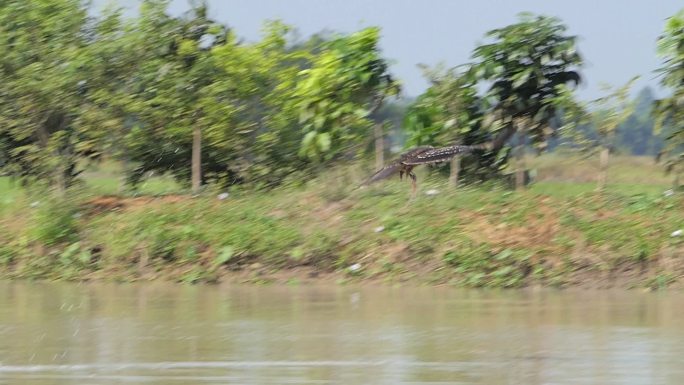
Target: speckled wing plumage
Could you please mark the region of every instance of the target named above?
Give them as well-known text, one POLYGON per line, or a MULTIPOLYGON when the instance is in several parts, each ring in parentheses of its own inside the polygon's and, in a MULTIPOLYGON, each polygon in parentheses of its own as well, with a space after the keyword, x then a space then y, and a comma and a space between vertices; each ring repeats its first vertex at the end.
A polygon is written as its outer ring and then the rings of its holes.
POLYGON ((416 165, 438 163, 447 161, 456 155, 460 154, 469 153, 480 148, 480 146, 453 145, 448 147, 431 148, 427 150, 416 153, 401 162, 407 165, 416 165))
POLYGON ((454 145, 450 146, 437 148, 430 146, 422 146, 416 147, 400 155, 399 158, 378 171, 365 181, 362 185, 367 185, 387 178, 399 172, 409 172, 415 166, 425 164, 432 164, 447 161, 456 155, 468 153, 480 149, 486 149, 486 145, 474 145, 470 146, 462 145, 454 145))

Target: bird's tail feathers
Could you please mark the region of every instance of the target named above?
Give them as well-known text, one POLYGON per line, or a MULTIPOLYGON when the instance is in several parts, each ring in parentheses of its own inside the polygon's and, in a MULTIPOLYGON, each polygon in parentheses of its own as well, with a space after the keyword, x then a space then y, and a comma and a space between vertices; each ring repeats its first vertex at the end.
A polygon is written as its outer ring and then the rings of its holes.
POLYGON ((378 181, 385 179, 391 176, 397 172, 400 168, 400 164, 395 162, 390 164, 379 170, 360 185, 362 186, 366 186, 378 181))

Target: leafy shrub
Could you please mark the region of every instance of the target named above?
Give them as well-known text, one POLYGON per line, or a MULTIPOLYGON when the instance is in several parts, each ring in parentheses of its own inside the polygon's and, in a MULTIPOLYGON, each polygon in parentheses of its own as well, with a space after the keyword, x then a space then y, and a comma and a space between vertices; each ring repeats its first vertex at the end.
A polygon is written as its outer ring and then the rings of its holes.
POLYGON ((63 243, 72 243, 78 240, 78 233, 79 231, 77 219, 78 211, 77 206, 68 200, 48 200, 41 204, 39 203, 33 217, 33 234, 36 240, 48 246, 63 243))

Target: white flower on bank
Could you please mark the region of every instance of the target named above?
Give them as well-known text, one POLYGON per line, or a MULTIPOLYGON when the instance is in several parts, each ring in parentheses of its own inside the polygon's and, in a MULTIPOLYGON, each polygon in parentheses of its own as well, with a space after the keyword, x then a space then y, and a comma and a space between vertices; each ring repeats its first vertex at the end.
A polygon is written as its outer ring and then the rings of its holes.
POLYGON ((224 200, 228 198, 229 196, 230 195, 226 192, 222 193, 221 193, 217 195, 217 199, 222 200, 224 200))
POLYGON ((425 194, 429 196, 433 196, 439 194, 439 191, 435 189, 430 189, 425 192, 425 194))
POLYGON ((360 270, 361 268, 361 264, 357 263, 354 264, 348 267, 348 270, 351 272, 356 272, 360 270))
POLYGON ((678 237, 684 235, 684 230, 680 229, 671 233, 671 237, 678 237))

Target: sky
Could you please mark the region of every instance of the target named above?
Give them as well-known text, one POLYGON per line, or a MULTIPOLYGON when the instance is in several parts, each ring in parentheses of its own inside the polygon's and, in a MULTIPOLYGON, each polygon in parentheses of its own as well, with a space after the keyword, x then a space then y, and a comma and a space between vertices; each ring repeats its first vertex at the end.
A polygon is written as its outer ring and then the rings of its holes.
MULTIPOLYGON (((645 86, 652 86, 658 96, 665 94, 658 86, 658 79, 654 72, 661 63, 655 52, 657 38, 663 29, 666 19, 684 7, 683 2, 676 0, 580 0, 568 1, 546 0, 283 0, 209 0, 211 17, 227 24, 248 41, 259 40, 264 20, 279 19, 296 28, 303 38, 322 30, 352 32, 368 26, 378 26, 382 28, 381 48, 385 57, 392 61, 392 73, 402 81, 405 96, 418 96, 428 87, 417 64, 456 66, 468 62, 472 52, 487 31, 516 22, 518 12, 528 12, 559 17, 568 27, 568 33, 579 36, 578 47, 586 62, 582 71, 585 81, 578 91, 580 98, 591 99, 601 96, 600 84, 622 85, 636 75, 642 76, 634 88, 634 93, 645 86)), ((170 12, 178 14, 189 8, 187 0, 171 0, 170 12)), ((117 4, 136 10, 139 0, 117 0, 117 4)))

